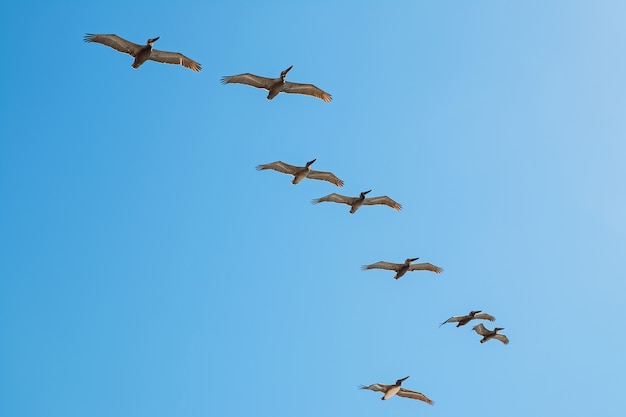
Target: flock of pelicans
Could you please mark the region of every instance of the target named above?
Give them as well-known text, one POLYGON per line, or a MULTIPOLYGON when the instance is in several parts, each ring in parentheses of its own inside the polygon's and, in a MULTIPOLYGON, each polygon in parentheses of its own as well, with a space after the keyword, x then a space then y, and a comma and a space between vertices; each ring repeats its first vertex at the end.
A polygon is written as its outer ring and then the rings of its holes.
MULTIPOLYGON (((200 64, 178 52, 170 52, 153 49, 153 45, 160 37, 148 39, 144 46, 126 40, 114 34, 88 34, 84 38, 85 42, 97 42, 134 57, 132 67, 136 69, 149 60, 164 63, 180 65, 194 71, 201 71, 200 64)), ((309 95, 327 102, 332 100, 331 95, 311 84, 292 83, 285 80, 287 73, 294 67, 291 66, 280 73, 280 78, 267 78, 248 73, 222 77, 222 84, 237 83, 265 89, 269 91, 267 99, 272 100, 279 92, 309 95)), ((331 172, 317 171, 310 168, 316 159, 307 162, 304 167, 290 165, 281 161, 256 166, 258 170, 272 170, 293 176, 292 184, 297 184, 305 178, 329 182, 341 188, 345 183, 331 172)), ((330 202, 350 205, 350 213, 354 213, 363 205, 386 205, 398 211, 403 207, 388 196, 366 197, 370 190, 360 193, 356 198, 333 193, 313 200, 312 203, 330 202)), ((404 263, 395 263, 382 261, 362 266, 362 270, 379 269, 394 271, 396 281, 410 271, 424 270, 440 273, 444 270, 430 263, 411 263, 420 258, 407 258, 404 263)), ((402 382, 409 378, 409 376, 397 380, 394 384, 383 384, 377 383, 359 387, 383 393, 382 400, 386 400, 396 395, 402 397, 414 399, 433 405, 433 401, 424 394, 401 387, 402 382)), ((495 317, 478 310, 470 311, 467 315, 451 317, 439 325, 457 323, 456 327, 462 326, 473 320, 483 320, 494 321, 495 317)), ((487 329, 482 323, 473 327, 474 331, 482 337, 480 344, 494 339, 506 344, 510 343, 506 335, 498 333, 502 328, 487 329)))

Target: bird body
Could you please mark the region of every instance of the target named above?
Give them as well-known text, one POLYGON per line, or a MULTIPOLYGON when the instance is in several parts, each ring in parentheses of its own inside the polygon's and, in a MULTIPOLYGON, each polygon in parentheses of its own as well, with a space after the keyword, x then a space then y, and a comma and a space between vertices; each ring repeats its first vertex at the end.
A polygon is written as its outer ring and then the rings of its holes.
POLYGON ((153 49, 153 43, 161 37, 154 38, 148 39, 146 45, 140 47, 134 55, 135 59, 131 66, 135 69, 139 68, 139 67, 149 59, 153 49))
POLYGON ((430 405, 432 405, 435 403, 423 394, 419 392, 409 390, 401 387, 403 381, 409 378, 409 375, 407 377, 397 380, 395 384, 380 384, 378 383, 366 386, 360 386, 361 389, 366 389, 374 391, 383 392, 383 397, 382 395, 381 400, 386 400, 396 395, 402 397, 414 399, 419 400, 425 402, 430 405))
POLYGON ((495 339, 500 341, 505 345, 509 343, 507 336, 498 333, 499 330, 504 330, 504 328, 494 328, 494 330, 489 330, 483 326, 482 323, 472 327, 474 331, 484 337, 480 341, 480 343, 484 343, 491 339, 495 339))
POLYGON ((310 167, 317 159, 314 159, 306 163, 305 167, 300 167, 287 164, 281 161, 277 161, 269 164, 258 165, 256 170, 264 170, 269 169, 288 174, 295 176, 291 184, 297 184, 306 178, 327 181, 339 187, 343 187, 343 181, 330 172, 327 172, 311 170, 310 167))
POLYGON ((368 265, 363 265, 361 270, 379 269, 392 270, 396 272, 394 279, 399 279, 409 271, 420 270, 426 270, 438 273, 444 272, 441 268, 429 263, 424 263, 412 264, 412 262, 420 258, 407 258, 404 263, 393 263, 384 261, 380 261, 376 263, 368 265))
POLYGON ((181 65, 194 71, 201 71, 201 65, 180 53, 163 51, 153 49, 153 43, 157 41, 160 37, 147 39, 146 45, 139 45, 124 39, 114 34, 86 34, 84 38, 85 42, 94 42, 103 44, 116 50, 130 55, 135 58, 132 67, 136 69, 148 60, 164 63, 181 65))
POLYGON ((398 211, 401 210, 402 206, 387 196, 383 196, 368 198, 364 196, 372 191, 370 189, 369 191, 361 192, 358 197, 349 197, 334 193, 311 201, 315 204, 322 202, 332 202, 350 205, 351 206, 350 213, 353 214, 363 205, 375 205, 379 204, 386 205, 398 211))
POLYGON ((386 400, 392 397, 398 393, 400 391, 401 387, 400 385, 395 385, 391 387, 386 391, 381 399, 382 400, 386 400))
POLYGON ((310 167, 310 163, 314 163, 314 159, 313 162, 307 162, 307 164, 304 168, 300 169, 297 170, 294 174, 294 179, 292 180, 292 184, 297 184, 307 177, 311 171, 310 167))
POLYGON ((482 309, 477 311, 470 311, 468 315, 460 316, 455 316, 448 319, 440 324, 440 328, 443 324, 457 322, 456 327, 460 327, 470 322, 469 321, 476 319, 494 321, 495 317, 485 313, 481 313, 482 309))
POLYGON ((282 71, 279 78, 267 78, 248 73, 230 76, 224 76, 221 80, 222 84, 235 83, 249 85, 258 88, 266 89, 269 91, 267 99, 271 100, 281 92, 308 95, 318 98, 329 103, 332 99, 331 95, 325 92, 314 85, 308 84, 293 83, 285 80, 287 74, 293 67, 293 65, 282 71))

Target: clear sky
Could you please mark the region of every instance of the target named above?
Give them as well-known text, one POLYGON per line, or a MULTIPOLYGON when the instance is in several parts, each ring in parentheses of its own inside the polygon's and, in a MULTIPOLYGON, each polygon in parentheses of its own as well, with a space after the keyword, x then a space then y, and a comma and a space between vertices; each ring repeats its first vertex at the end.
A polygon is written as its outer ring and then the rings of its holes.
POLYGON ((0 44, 3 50, 0 106, 0 415, 9 417, 264 416, 622 416, 626 368, 624 260, 626 256, 626 29, 624 1, 375 1, 177 2, 153 1, 61 2, 4 1, 0 6, 0 44), (83 43, 84 33, 114 33, 137 43, 159 35, 155 48, 180 52, 203 64, 202 72, 151 62, 133 71, 132 58, 101 45, 83 43), (274 78, 292 64, 287 80, 315 84, 334 96, 330 104, 308 96, 281 94, 269 102, 264 91, 241 85, 220 85, 220 77, 247 72, 274 78), (332 171, 346 182, 342 189, 312 179, 293 186, 289 175, 255 169, 255 165, 280 160, 298 166, 316 157, 315 169, 332 171), (470 326, 438 325, 446 319, 476 309, 493 314, 511 342, 481 344, 470 326), (388 195, 404 206, 400 213, 383 206, 364 207, 352 216, 348 206, 329 203, 312 205, 310 200, 335 192, 353 196, 371 188, 371 195, 388 195), (383 260, 399 263, 410 256, 443 267, 445 273, 411 272, 396 282, 391 271, 360 271, 361 265, 383 260), (390 383, 409 374, 403 386, 426 394, 436 405, 400 398, 380 402, 380 393, 356 389, 361 384, 390 383))

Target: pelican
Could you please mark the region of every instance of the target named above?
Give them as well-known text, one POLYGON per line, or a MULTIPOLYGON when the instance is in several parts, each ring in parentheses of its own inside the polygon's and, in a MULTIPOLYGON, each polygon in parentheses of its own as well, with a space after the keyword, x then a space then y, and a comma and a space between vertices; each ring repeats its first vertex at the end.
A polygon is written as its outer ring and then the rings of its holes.
POLYGON ((423 394, 419 392, 412 391, 401 387, 403 381, 409 378, 409 376, 397 380, 395 384, 390 385, 380 384, 378 383, 366 386, 361 385, 359 389, 370 389, 368 390, 383 392, 384 394, 381 400, 386 400, 396 395, 402 397, 414 399, 419 400, 425 402, 430 405, 432 405, 435 403, 423 394))
POLYGON ((499 328, 497 327, 492 331, 485 328, 482 323, 473 327, 472 331, 473 330, 484 338, 480 340, 481 344, 491 339, 495 339, 500 341, 506 345, 510 342, 507 337, 503 334, 496 333, 500 330, 504 330, 504 328, 499 328))
POLYGON ((364 265, 360 268, 363 270, 376 269, 381 269, 397 271, 394 277, 396 280, 402 277, 405 273, 409 271, 420 270, 426 270, 438 273, 444 272, 441 268, 429 263, 424 263, 412 264, 412 262, 420 258, 407 258, 403 264, 382 261, 372 264, 368 265, 364 265))
POLYGON ((440 327, 444 324, 448 323, 457 322, 456 328, 462 326, 466 324, 470 321, 476 319, 495 321, 495 317, 485 313, 479 314, 482 310, 476 311, 470 311, 468 315, 460 316, 456 316, 452 317, 441 323, 439 327, 440 327))
POLYGON ((277 161, 272 163, 259 165, 255 168, 258 170, 262 170, 271 169, 283 173, 293 175, 294 177, 291 184, 297 184, 305 178, 327 181, 339 187, 343 186, 343 181, 330 172, 327 172, 311 170, 310 167, 317 159, 306 162, 305 167, 292 166, 281 161, 277 161))
POLYGON ((194 71, 201 71, 201 65, 180 53, 163 51, 153 49, 153 43, 157 41, 160 37, 147 39, 146 45, 139 45, 124 39, 114 34, 86 34, 84 38, 84 42, 96 42, 110 47, 116 50, 130 55, 135 58, 132 67, 136 69, 140 67, 146 60, 151 60, 162 63, 175 64, 181 65, 194 71))
POLYGON ((402 206, 387 196, 382 196, 369 198, 365 198, 365 195, 372 191, 370 190, 360 193, 359 197, 349 197, 334 193, 311 201, 315 204, 322 202, 332 202, 346 204, 351 206, 350 213, 353 214, 363 205, 374 205, 381 204, 386 205, 398 211, 401 210, 402 206))
POLYGON ((314 85, 310 84, 306 84, 294 83, 285 81, 286 74, 293 68, 293 65, 282 71, 279 78, 267 78, 248 73, 230 76, 225 76, 221 78, 221 84, 236 83, 249 85, 258 88, 263 88, 269 90, 267 99, 272 100, 279 92, 302 94, 316 97, 326 102, 330 102, 332 99, 331 95, 325 92, 314 85))

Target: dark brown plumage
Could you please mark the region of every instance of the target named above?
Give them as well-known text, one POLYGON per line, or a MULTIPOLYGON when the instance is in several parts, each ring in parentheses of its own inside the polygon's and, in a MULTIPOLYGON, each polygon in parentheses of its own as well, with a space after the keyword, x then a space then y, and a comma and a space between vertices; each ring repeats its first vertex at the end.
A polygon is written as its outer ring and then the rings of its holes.
POLYGON ((235 83, 249 85, 258 88, 270 90, 266 99, 271 100, 281 92, 308 95, 318 98, 329 103, 332 99, 331 95, 312 84, 306 84, 294 83, 285 81, 286 74, 293 68, 293 65, 280 73, 280 78, 267 78, 248 73, 230 76, 224 76, 221 80, 222 84, 235 83))
POLYGON ((350 205, 351 207, 350 213, 353 214, 363 205, 385 205, 390 207, 397 211, 401 210, 402 206, 398 203, 387 196, 383 196, 368 198, 364 196, 372 191, 370 189, 369 191, 361 192, 358 197, 351 197, 345 196, 335 193, 316 199, 312 200, 313 205, 322 202, 332 202, 350 205))
POLYGON ((160 37, 147 39, 146 45, 139 45, 124 39, 114 34, 86 34, 84 38, 85 42, 96 42, 110 47, 116 50, 130 55, 135 58, 132 67, 136 69, 140 67, 146 60, 151 60, 162 63, 181 65, 194 71, 201 71, 201 65, 180 53, 163 51, 153 49, 153 43, 157 41, 160 37))

